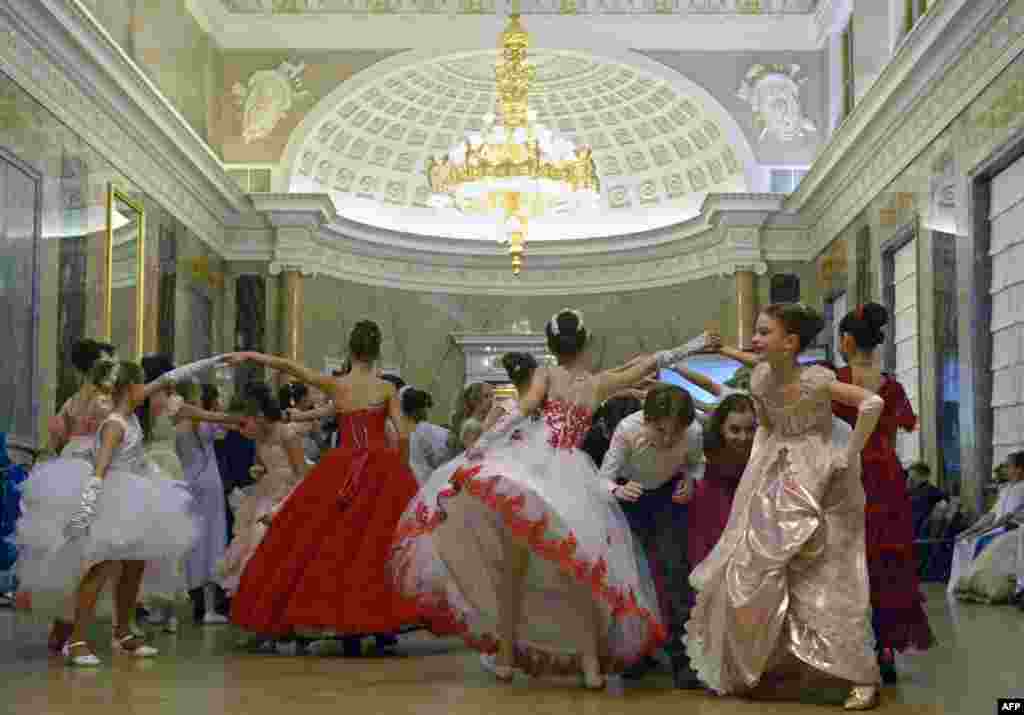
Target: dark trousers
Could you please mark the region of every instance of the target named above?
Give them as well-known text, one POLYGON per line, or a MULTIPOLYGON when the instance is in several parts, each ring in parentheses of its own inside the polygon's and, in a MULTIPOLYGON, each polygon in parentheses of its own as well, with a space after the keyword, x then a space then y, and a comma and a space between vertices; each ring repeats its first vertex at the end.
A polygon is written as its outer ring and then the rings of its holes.
POLYGON ((651 562, 652 575, 661 586, 664 614, 669 630, 669 639, 665 647, 670 656, 686 652, 681 641, 694 599, 689 581, 690 567, 687 556, 687 520, 688 506, 674 503, 671 499, 678 482, 674 480, 658 488, 647 491, 635 502, 619 502, 631 527, 632 534, 651 562))

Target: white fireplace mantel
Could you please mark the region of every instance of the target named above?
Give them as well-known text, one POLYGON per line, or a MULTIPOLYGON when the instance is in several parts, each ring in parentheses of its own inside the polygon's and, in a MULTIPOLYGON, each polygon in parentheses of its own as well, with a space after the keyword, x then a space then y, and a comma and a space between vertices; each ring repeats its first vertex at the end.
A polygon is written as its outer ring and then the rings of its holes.
POLYGON ((500 362, 502 355, 511 352, 524 352, 534 355, 539 364, 553 364, 553 357, 548 353, 546 336, 542 333, 504 331, 500 332, 456 333, 450 335, 451 341, 462 349, 465 359, 465 385, 477 382, 508 383, 508 376, 500 362))

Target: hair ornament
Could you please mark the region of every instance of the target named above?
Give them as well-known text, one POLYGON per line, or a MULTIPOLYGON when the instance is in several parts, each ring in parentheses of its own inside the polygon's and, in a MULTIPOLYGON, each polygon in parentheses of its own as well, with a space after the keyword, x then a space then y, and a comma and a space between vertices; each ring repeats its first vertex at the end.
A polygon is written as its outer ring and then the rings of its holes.
POLYGON ((549 324, 551 332, 553 336, 559 336, 560 333, 558 323, 559 316, 566 314, 572 314, 578 319, 578 331, 582 331, 584 328, 584 321, 582 312, 575 309, 564 308, 553 315, 549 324))

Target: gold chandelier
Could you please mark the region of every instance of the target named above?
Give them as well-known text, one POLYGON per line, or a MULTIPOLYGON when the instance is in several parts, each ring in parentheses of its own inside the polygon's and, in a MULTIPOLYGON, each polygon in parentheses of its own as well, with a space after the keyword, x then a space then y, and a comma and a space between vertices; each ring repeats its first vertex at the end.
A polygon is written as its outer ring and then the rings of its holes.
POLYGON ((501 38, 501 53, 495 70, 498 98, 496 115, 487 115, 483 132, 468 135, 445 155, 428 159, 426 169, 429 186, 433 194, 432 203, 439 208, 453 207, 466 214, 496 215, 499 242, 508 245, 514 275, 521 273, 528 224, 531 219, 547 214, 562 214, 598 206, 600 187, 590 147, 575 144, 536 122, 528 103, 530 81, 535 77, 535 68, 527 63, 529 36, 521 24, 519 15, 513 15, 501 38))

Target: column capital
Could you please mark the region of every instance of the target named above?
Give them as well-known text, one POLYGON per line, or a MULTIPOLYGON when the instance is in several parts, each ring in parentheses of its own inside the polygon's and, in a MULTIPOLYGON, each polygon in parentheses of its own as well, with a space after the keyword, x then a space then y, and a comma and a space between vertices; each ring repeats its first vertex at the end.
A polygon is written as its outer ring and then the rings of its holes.
POLYGON ((277 276, 289 273, 296 273, 304 277, 311 277, 316 275, 315 269, 307 264, 288 261, 272 261, 268 266, 268 273, 272 276, 277 276))
POLYGON ((719 267, 720 276, 731 275, 743 271, 748 271, 758 275, 765 275, 768 271, 767 263, 763 259, 761 235, 761 228, 757 226, 726 226, 721 228, 724 235, 719 247, 720 254, 719 267))

